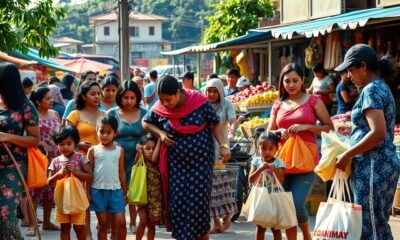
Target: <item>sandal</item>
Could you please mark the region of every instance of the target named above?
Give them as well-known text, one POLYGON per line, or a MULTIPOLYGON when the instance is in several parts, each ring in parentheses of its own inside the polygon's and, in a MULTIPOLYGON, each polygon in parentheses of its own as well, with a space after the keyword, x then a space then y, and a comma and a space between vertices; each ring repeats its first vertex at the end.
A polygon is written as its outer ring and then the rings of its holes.
POLYGON ((23 221, 22 220, 20 226, 23 227, 29 227, 30 226, 29 222, 23 221))
POLYGON ((49 225, 44 225, 43 223, 42 228, 44 230, 55 231, 59 231, 60 229, 60 227, 50 222, 49 225))
POLYGON ((209 234, 213 234, 220 233, 222 232, 222 228, 214 228, 210 230, 209 233, 209 234))
POLYGON ((27 236, 31 237, 36 236, 36 232, 34 228, 33 227, 29 227, 25 235, 26 236, 27 236))
POLYGON ((231 222, 230 221, 228 222, 223 222, 221 231, 223 232, 227 231, 230 227, 231 226, 231 222))
POLYGON ((136 225, 132 224, 130 224, 130 230, 132 234, 136 234, 137 230, 137 229, 136 225))

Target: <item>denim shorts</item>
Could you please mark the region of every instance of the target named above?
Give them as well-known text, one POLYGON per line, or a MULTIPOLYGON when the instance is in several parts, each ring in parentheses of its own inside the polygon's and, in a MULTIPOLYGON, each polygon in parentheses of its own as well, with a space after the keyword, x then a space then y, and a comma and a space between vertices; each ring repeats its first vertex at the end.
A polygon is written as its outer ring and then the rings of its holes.
POLYGON ((91 205, 90 207, 91 211, 100 212, 108 212, 112 213, 125 212, 125 206, 123 193, 122 189, 111 190, 90 188, 91 198, 91 205))

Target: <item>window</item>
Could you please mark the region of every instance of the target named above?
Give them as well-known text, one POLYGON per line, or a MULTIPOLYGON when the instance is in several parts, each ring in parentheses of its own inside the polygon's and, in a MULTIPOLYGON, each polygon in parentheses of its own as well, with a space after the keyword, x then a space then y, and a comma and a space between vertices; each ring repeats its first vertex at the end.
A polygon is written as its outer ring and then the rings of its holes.
POLYGON ((154 26, 150 26, 149 29, 149 34, 150 36, 154 36, 155 34, 155 27, 154 26))
POLYGON ((104 29, 104 36, 109 36, 110 34, 110 27, 109 26, 105 26, 104 29))
POLYGON ((135 26, 136 27, 132 27, 128 28, 130 29, 130 37, 139 37, 139 27, 135 26))

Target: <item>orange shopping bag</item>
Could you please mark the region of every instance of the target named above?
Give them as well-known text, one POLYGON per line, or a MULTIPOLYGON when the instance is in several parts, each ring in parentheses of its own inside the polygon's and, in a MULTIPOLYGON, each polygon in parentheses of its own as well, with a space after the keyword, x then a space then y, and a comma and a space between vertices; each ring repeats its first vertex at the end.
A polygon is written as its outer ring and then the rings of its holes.
POLYGON ((81 181, 72 174, 71 173, 71 177, 69 177, 58 180, 56 186, 54 194, 54 198, 55 204, 58 210, 60 210, 64 214, 77 214, 85 211, 89 206, 89 202, 85 191, 81 181))
POLYGON ((28 165, 27 168, 27 183, 28 187, 32 188, 36 188, 41 187, 47 185, 47 174, 48 160, 46 156, 39 150, 35 148, 27 148, 28 165))
POLYGON ((283 145, 278 153, 277 157, 281 159, 286 165, 285 174, 295 174, 308 173, 314 171, 315 165, 315 157, 318 152, 318 148, 316 144, 308 142, 303 140, 297 135, 292 135, 283 145))

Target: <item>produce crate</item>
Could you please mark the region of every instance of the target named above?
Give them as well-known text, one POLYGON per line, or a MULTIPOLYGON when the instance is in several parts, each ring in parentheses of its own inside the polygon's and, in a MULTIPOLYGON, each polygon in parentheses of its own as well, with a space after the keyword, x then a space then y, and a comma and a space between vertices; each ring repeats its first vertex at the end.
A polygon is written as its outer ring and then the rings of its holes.
POLYGON ((247 138, 253 137, 256 129, 259 128, 265 128, 265 130, 268 126, 268 123, 264 124, 257 126, 253 128, 241 127, 241 131, 242 131, 244 137, 247 138))
POLYGON ((272 107, 271 103, 266 105, 261 105, 247 106, 239 105, 239 110, 243 112, 263 112, 267 110, 267 109, 271 109, 272 107))

